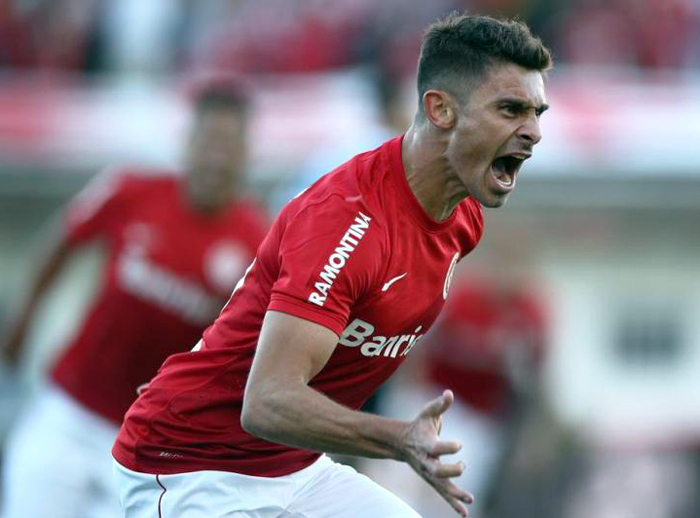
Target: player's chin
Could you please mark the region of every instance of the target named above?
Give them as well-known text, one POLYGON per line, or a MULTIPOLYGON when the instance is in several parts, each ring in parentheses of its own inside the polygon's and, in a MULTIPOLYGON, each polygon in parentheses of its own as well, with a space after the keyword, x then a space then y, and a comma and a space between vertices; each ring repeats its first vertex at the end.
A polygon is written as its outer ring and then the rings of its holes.
POLYGON ((506 203, 510 196, 510 193, 483 193, 483 195, 477 197, 477 199, 481 205, 487 208, 497 208, 502 207, 506 203))

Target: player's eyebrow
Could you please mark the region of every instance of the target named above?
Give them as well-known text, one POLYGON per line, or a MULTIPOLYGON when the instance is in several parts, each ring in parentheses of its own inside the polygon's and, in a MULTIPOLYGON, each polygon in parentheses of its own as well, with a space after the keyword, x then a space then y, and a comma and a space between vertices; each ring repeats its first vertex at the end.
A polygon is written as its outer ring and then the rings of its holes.
POLYGON ((536 107, 536 113, 538 116, 540 115, 549 109, 550 106, 546 103, 542 103, 539 107, 536 107))
POLYGON ((537 106, 529 104, 529 103, 519 98, 503 98, 498 100, 498 103, 504 105, 509 105, 514 108, 518 110, 524 111, 531 108, 535 108, 535 113, 539 116, 544 112, 549 109, 549 104, 543 103, 537 106))

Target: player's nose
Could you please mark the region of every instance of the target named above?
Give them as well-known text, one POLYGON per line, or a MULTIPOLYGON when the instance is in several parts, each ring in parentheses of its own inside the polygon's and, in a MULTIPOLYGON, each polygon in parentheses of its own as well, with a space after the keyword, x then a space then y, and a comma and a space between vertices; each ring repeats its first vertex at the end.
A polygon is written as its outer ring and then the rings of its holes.
POLYGON ((539 121, 539 119, 535 116, 528 118, 526 122, 518 129, 518 137, 527 142, 531 145, 537 144, 542 138, 542 136, 539 121))

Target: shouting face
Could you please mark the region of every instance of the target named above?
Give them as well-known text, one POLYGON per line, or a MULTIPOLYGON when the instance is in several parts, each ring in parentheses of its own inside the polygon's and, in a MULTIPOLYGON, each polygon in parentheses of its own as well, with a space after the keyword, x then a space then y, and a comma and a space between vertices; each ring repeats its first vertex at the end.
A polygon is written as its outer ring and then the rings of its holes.
POLYGON ((446 155, 452 180, 460 182, 468 194, 487 207, 498 207, 504 204, 515 186, 518 173, 523 162, 532 155, 533 148, 541 139, 539 117, 548 107, 545 102, 543 78, 541 72, 526 69, 511 63, 493 65, 488 70, 484 79, 469 94, 465 102, 459 104, 454 126, 449 139, 446 155))

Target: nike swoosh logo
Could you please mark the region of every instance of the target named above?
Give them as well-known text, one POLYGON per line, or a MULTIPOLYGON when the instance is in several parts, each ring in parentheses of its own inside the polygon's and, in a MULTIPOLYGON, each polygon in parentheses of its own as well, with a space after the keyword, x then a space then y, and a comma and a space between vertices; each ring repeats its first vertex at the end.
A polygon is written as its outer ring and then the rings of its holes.
POLYGON ((407 272, 404 273, 391 279, 384 284, 381 289, 382 292, 386 292, 390 287, 392 284, 401 279, 407 275, 407 272))

